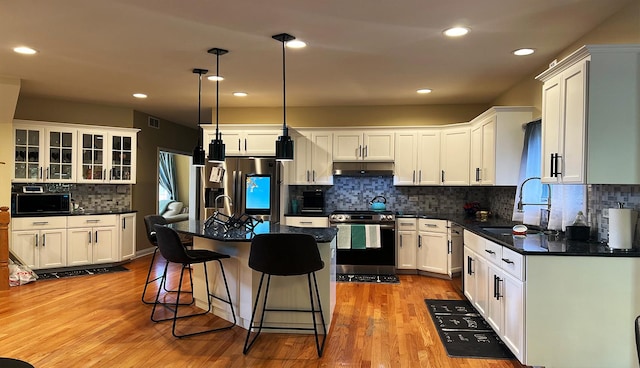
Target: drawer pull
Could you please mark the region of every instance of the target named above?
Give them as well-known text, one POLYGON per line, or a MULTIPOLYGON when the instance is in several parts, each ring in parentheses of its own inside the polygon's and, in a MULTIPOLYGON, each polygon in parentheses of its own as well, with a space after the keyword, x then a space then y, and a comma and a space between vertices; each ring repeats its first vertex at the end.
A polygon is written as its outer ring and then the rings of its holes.
POLYGON ((485 249, 485 253, 486 252, 493 255, 494 253, 495 255, 495 252, 491 250, 485 249))
POLYGON ((434 224, 424 224, 428 227, 433 228, 438 227, 438 225, 434 224))
POLYGON ((312 224, 312 221, 300 221, 300 224, 312 224))
POLYGON ((86 220, 87 223, 97 223, 101 221, 102 220, 96 219, 89 219, 91 220, 86 220))
POLYGON ((509 264, 514 264, 514 262, 509 259, 505 258, 502 258, 502 262, 503 261, 509 264))
POLYGON ((46 221, 36 221, 38 222, 33 222, 33 225, 46 225, 50 222, 46 221))
POLYGON ((405 226, 403 227, 412 226, 414 225, 411 223, 402 223, 398 224, 402 227, 405 226))

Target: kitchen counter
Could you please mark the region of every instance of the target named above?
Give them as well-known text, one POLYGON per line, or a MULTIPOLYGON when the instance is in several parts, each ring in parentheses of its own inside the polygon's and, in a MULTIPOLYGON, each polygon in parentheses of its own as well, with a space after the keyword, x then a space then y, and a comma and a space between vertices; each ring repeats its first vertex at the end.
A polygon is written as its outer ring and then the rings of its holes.
POLYGON ((179 232, 188 234, 199 237, 225 242, 250 242, 255 235, 266 233, 303 233, 313 235, 317 243, 328 243, 332 241, 337 233, 337 228, 308 228, 282 225, 278 223, 274 223, 267 221, 258 224, 254 229, 253 233, 244 229, 235 229, 225 232, 222 226, 218 224, 214 224, 206 229, 201 221, 190 220, 169 224, 172 228, 179 232))
POLYGON ((606 243, 591 241, 581 241, 567 240, 563 234, 548 234, 540 233, 523 236, 511 235, 511 227, 521 223, 503 219, 488 218, 487 222, 457 214, 402 214, 395 217, 400 218, 421 218, 449 220, 458 224, 467 230, 482 236, 501 245, 505 246, 521 254, 530 255, 590 256, 609 257, 640 257, 640 249, 621 250, 609 248, 606 243), (504 227, 505 231, 501 234, 496 234, 482 229, 488 227, 504 227))
POLYGON ((137 213, 137 210, 121 209, 114 209, 112 210, 89 210, 75 211, 68 213, 58 213, 54 214, 50 213, 34 214, 26 214, 22 215, 14 214, 10 215, 14 218, 25 217, 40 217, 63 216, 73 216, 96 215, 122 214, 133 213, 137 213))
POLYGON ((284 216, 287 217, 329 217, 331 213, 327 212, 320 212, 318 213, 285 213, 284 216))

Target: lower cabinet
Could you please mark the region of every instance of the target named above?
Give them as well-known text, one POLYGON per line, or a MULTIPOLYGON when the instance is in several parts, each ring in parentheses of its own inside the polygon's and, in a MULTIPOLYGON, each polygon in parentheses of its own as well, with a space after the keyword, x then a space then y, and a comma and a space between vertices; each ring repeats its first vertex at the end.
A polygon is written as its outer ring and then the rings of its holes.
POLYGON ((100 263, 108 263, 118 261, 119 254, 118 249, 119 244, 116 225, 117 219, 117 215, 98 215, 94 216, 84 216, 70 217, 68 221, 68 228, 67 232, 68 242, 68 266, 73 266, 100 263))
POLYGON ((462 238, 461 230, 453 230, 452 224, 446 220, 432 219, 396 218, 396 270, 404 270, 425 271, 433 274, 444 275, 450 277, 455 273, 461 272, 462 266, 459 261, 462 250, 462 238))
POLYGON ((464 231, 464 247, 465 271, 464 275, 465 295, 479 312, 487 321, 519 360, 522 362, 524 358, 525 313, 525 287, 524 256, 500 245, 483 238, 471 232, 464 231))
POLYGON ((396 268, 400 270, 417 270, 417 244, 418 240, 417 235, 417 218, 398 218, 396 221, 396 268))
POLYGON ((131 259, 135 256, 136 248, 136 213, 130 213, 128 214, 123 214, 119 216, 119 242, 120 244, 119 249, 120 253, 119 260, 125 260, 131 259))
POLYGON ((418 270, 430 272, 438 274, 448 274, 448 247, 447 224, 447 220, 418 219, 418 237, 417 266, 418 270))
POLYGON ((12 218, 11 250, 28 266, 33 269, 38 269, 64 267, 67 262, 66 246, 67 248, 66 228, 67 220, 65 216, 60 217, 56 216, 54 217, 12 218))
POLYGON ((287 226, 308 227, 319 227, 324 228, 329 227, 329 220, 327 216, 288 216, 285 218, 287 226))

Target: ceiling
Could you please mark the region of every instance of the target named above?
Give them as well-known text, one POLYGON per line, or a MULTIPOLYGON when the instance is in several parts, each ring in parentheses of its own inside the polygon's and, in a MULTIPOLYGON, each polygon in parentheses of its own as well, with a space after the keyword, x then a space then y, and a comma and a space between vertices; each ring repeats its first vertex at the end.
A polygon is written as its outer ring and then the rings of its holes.
MULTIPOLYGON (((215 56, 206 52, 213 47, 228 49, 229 53, 220 57, 220 74, 226 78, 219 85, 220 107, 259 107, 282 106, 282 45, 270 36, 283 32, 290 33, 308 44, 307 48, 286 50, 287 106, 392 105, 489 103, 503 92, 556 57, 558 53, 627 4, 630 0, 465 0, 461 1, 415 0, 390 1, 386 0, 349 1, 251 0, 219 1, 193 0, 22 0, 18 1, 0 0, 0 75, 19 77, 22 81, 21 95, 52 98, 132 108, 160 118, 195 127, 197 123, 198 76, 192 73, 193 68, 210 69, 209 75, 215 74, 215 56), (467 36, 455 39, 444 37, 441 31, 454 25, 464 25, 472 30, 467 36), (25 44, 39 51, 35 56, 17 55, 11 49, 25 44), (521 47, 535 48, 537 52, 531 56, 517 57, 510 52, 521 47), (433 92, 424 96, 415 93, 418 88, 431 88, 433 92), (148 99, 139 100, 132 97, 135 92, 147 93, 148 99), (231 96, 233 91, 245 91, 250 95, 242 98, 231 96)), ((215 82, 203 81, 203 111, 215 106, 215 82)))

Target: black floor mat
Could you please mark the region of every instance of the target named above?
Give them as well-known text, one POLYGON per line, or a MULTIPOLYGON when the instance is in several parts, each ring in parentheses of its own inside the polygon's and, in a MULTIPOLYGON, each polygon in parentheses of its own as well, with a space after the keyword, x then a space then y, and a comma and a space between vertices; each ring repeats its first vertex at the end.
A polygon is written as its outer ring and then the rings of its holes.
POLYGON ((38 280, 60 279, 61 278, 80 276, 89 275, 102 274, 107 273, 129 271, 128 269, 123 266, 114 266, 110 267, 98 267, 65 271, 49 272, 43 272, 36 270, 35 272, 38 276, 38 280))
POLYGON ((399 278, 395 275, 385 275, 363 274, 337 274, 335 279, 339 282, 351 282, 374 283, 398 283, 400 282, 399 278))
POLYGON ((513 354, 489 325, 467 300, 443 300, 425 299, 426 304, 447 353, 451 357, 506 359, 514 359, 513 354))

